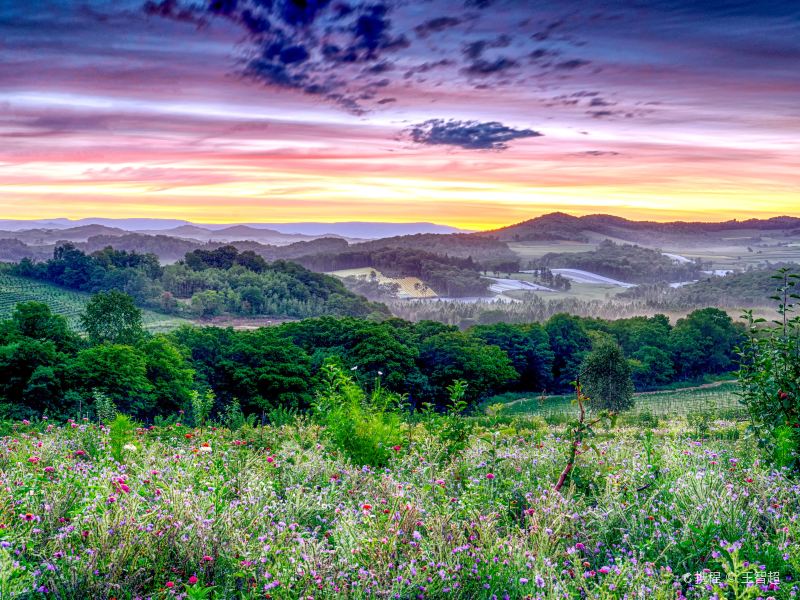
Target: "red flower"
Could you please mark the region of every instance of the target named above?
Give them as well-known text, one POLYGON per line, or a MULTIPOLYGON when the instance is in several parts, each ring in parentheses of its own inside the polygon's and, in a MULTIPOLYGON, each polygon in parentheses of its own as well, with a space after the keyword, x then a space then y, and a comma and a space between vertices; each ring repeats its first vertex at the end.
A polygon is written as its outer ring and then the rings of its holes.
POLYGON ((368 504, 364 504, 363 503, 362 508, 364 511, 368 511, 372 509, 372 505, 368 504))
POLYGON ((402 446, 398 445, 396 445, 392 447, 393 450, 397 452, 401 450, 402 448, 402 446))
POLYGON ((192 575, 188 580, 189 585, 193 585, 197 583, 198 582, 198 578, 196 576, 192 575))
POLYGON ((188 433, 186 433, 184 437, 187 439, 192 439, 193 435, 194 434, 188 433))
POLYGON ((779 399, 784 400, 789 397, 789 394, 781 390, 778 393, 778 395, 779 399))
POLYGON ((166 582, 165 587, 170 589, 174 587, 175 583, 171 581, 167 581, 169 582, 166 582))

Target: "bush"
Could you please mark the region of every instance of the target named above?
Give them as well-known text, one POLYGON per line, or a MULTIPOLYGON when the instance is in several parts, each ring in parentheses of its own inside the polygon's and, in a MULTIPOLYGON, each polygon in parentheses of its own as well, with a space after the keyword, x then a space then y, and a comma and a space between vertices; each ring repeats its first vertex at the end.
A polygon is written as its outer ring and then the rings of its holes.
POLYGON ((386 391, 378 383, 369 397, 337 364, 329 362, 322 367, 322 390, 318 393, 313 405, 315 419, 326 428, 327 434, 335 446, 357 464, 381 467, 387 464, 395 446, 399 446, 403 440, 401 431, 402 423, 399 410, 402 397, 386 391))
POLYGON ((130 417, 119 412, 109 426, 110 444, 110 448, 112 456, 117 463, 122 463, 126 447, 134 440, 134 432, 136 425, 130 417))
POLYGON ((215 399, 213 392, 207 389, 205 392, 201 393, 194 391, 191 392, 191 404, 193 424, 197 427, 202 427, 206 422, 213 408, 215 399))
POLYGON ((104 424, 109 424, 118 414, 117 408, 112 399, 105 393, 97 391, 93 393, 95 413, 98 421, 104 424))
POLYGON ((779 319, 770 323, 753 317, 752 311, 745 312, 750 335, 748 340, 739 351, 740 359, 740 368, 738 372, 742 402, 747 408, 753 425, 760 434, 760 441, 767 447, 776 463, 785 466, 792 464, 797 468, 800 445, 800 316, 792 316, 797 307, 799 275, 790 273, 788 269, 780 269, 775 277, 780 284, 773 299, 777 300, 779 319))

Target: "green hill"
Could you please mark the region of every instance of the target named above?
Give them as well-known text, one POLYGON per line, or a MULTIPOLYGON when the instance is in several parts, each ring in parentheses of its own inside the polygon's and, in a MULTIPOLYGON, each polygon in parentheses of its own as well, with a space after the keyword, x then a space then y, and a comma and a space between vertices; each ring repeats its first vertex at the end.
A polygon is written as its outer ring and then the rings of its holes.
MULTIPOLYGON (((9 318, 17 303, 28 301, 36 301, 48 304, 53 312, 65 316, 73 327, 79 327, 78 318, 91 295, 85 293, 71 290, 47 283, 28 278, 0 273, 0 320, 9 318)), ((143 316, 145 325, 148 330, 154 332, 170 330, 191 321, 184 319, 162 314, 144 309, 143 316)))

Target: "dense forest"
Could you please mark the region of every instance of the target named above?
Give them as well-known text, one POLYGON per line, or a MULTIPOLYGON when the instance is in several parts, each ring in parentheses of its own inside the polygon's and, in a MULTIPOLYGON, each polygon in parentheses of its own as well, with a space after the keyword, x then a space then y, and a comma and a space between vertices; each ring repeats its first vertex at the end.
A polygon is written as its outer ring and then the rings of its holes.
POLYGON ((10 268, 13 274, 49 282, 71 289, 93 293, 112 290, 121 290, 130 295, 142 306, 155 308, 166 313, 210 317, 223 314, 249 316, 263 315, 301 318, 322 315, 354 316, 365 317, 373 313, 388 316, 388 309, 349 292, 339 279, 310 271, 294 263, 283 261, 269 263, 252 251, 239 252, 234 246, 225 246, 212 250, 196 250, 187 254, 184 261, 163 267, 155 255, 106 248, 88 255, 69 243, 56 248, 52 259, 37 264, 26 259, 10 268))
POLYGON ((673 324, 663 315, 609 321, 558 314, 543 323, 479 325, 462 332, 456 327, 428 321, 413 323, 393 317, 380 321, 351 318, 320 317, 245 332, 227 328, 185 326, 169 334, 150 335, 143 330, 140 312, 129 295, 114 291, 94 295, 82 318, 83 335, 71 329, 63 317, 53 314, 47 305, 34 302, 19 304, 10 319, 0 323, 0 417, 19 418, 35 414, 66 416, 93 409, 98 397, 143 420, 184 409, 196 395, 213 398, 215 412, 237 401, 247 413, 306 408, 318 390, 320 367, 333 360, 350 371, 368 389, 380 382, 386 389, 407 395, 409 406, 430 402, 441 408, 449 398, 448 388, 456 379, 468 382, 465 398, 472 404, 492 393, 516 390, 557 392, 568 390, 591 348, 608 340, 618 343, 628 360, 634 382, 640 390, 732 369, 743 329, 715 307, 698 310, 673 324))
POLYGON ((703 269, 711 268, 699 261, 686 263, 678 262, 656 250, 630 244, 617 244, 610 240, 605 240, 598 245, 596 250, 585 252, 548 253, 531 263, 530 268, 570 268, 584 270, 630 283, 677 282, 691 281, 700 278, 703 269))

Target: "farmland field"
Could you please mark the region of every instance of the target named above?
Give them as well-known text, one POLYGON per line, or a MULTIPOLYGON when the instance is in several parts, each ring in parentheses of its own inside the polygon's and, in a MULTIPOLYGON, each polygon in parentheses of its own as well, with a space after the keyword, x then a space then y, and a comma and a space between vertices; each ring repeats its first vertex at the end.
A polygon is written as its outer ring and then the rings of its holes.
POLYGON ((386 276, 378 270, 368 267, 363 268, 358 268, 334 271, 326 274, 342 278, 349 277, 354 277, 362 279, 369 279, 373 273, 377 282, 383 284, 396 284, 398 287, 398 297, 405 298, 434 298, 438 295, 426 285, 423 281, 416 277, 406 277, 394 278, 386 276))
MULTIPOLYGON (((685 416, 690 413, 724 413, 730 415, 744 416, 744 410, 736 393, 738 386, 732 382, 723 382, 702 387, 648 392, 635 394, 636 406, 626 414, 637 415, 648 413, 658 417, 685 416)), ((550 417, 563 417, 574 414, 575 408, 573 403, 574 395, 545 396, 543 399, 535 394, 508 394, 488 400, 485 404, 490 405, 499 403, 502 407, 501 413, 506 416, 519 415, 550 417)))
MULTIPOLYGON (((17 303, 31 301, 43 302, 49 305, 52 311, 65 317, 73 327, 78 327, 78 320, 90 296, 88 294, 67 289, 47 283, 17 276, 0 273, 0 320, 9 318, 17 303)), ((144 310, 143 319, 146 328, 152 332, 168 331, 191 321, 182 318, 165 315, 152 311, 144 310)))

